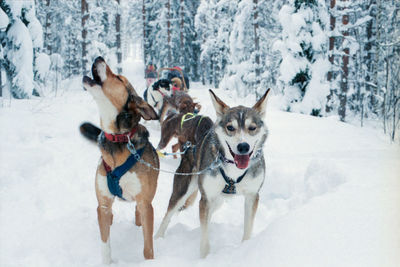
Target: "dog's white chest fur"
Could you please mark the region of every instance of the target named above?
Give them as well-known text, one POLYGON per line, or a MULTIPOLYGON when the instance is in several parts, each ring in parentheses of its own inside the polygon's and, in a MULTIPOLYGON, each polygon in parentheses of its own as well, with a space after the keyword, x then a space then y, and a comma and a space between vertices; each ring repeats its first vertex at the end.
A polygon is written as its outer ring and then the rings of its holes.
MULTIPOLYGON (((122 193, 123 198, 129 201, 131 201, 135 200, 136 195, 140 193, 141 191, 141 183, 139 179, 136 174, 137 173, 126 172, 121 178, 119 182, 119 184, 122 189, 123 195, 122 193)), ((96 182, 98 187, 101 191, 104 196, 109 196, 107 197, 112 198, 115 196, 110 193, 110 192, 108 188, 107 179, 107 177, 99 174, 97 176, 96 182)))
MULTIPOLYGON (((236 191, 239 195, 253 194, 258 192, 262 185, 264 180, 264 171, 261 172, 255 177, 250 174, 252 173, 248 171, 241 181, 239 183, 235 183, 236 191)), ((206 175, 203 180, 202 185, 206 194, 210 198, 214 198, 226 194, 222 192, 224 188, 227 183, 221 173, 218 170, 217 176, 206 175)), ((230 178, 235 181, 245 172, 238 169, 234 166, 229 166, 226 168, 224 168, 226 175, 230 178)))
POLYGON ((120 180, 120 186, 122 189, 123 193, 123 197, 128 200, 134 200, 137 194, 141 193, 141 185, 140 181, 137 176, 136 173, 127 172, 120 180))

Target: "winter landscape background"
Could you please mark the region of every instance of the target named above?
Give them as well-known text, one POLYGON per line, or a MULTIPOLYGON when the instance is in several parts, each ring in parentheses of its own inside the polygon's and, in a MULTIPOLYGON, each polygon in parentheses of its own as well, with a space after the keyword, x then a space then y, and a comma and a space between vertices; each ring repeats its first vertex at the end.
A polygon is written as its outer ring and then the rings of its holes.
MULTIPOLYGON (((265 148, 267 171, 266 181, 260 193, 260 206, 256 216, 253 237, 244 243, 240 243, 243 227, 243 198, 229 198, 213 217, 211 229, 211 253, 205 260, 199 258, 200 233, 197 204, 174 217, 164 239, 155 240, 155 260, 145 261, 142 255, 143 237, 140 229, 133 224, 134 204, 115 202, 111 244, 115 266, 377 266, 400 266, 400 151, 399 147, 400 87, 400 2, 395 0, 290 0, 286 1, 258 0, 214 0, 192 1, 180 0, 130 1, 80 0, 72 1, 50 0, 0 0, 0 13, 0 144, 0 266, 98 266, 101 262, 94 187, 94 174, 99 155, 99 150, 80 136, 78 128, 83 120, 99 124, 97 107, 88 93, 82 90, 81 76, 89 74, 94 57, 103 56, 115 72, 125 75, 141 95, 145 89, 144 68, 151 63, 161 67, 181 66, 191 81, 190 94, 202 104, 201 113, 215 119, 215 114, 206 89, 213 88, 218 96, 229 104, 251 106, 266 88, 273 88, 265 120, 271 132, 265 148)), ((164 214, 172 188, 172 174, 161 173, 154 202, 156 230, 164 214)), ((157 122, 146 122, 152 144, 158 144, 160 128, 157 122)), ((162 169, 174 170, 179 163, 176 159, 162 158, 162 169)))

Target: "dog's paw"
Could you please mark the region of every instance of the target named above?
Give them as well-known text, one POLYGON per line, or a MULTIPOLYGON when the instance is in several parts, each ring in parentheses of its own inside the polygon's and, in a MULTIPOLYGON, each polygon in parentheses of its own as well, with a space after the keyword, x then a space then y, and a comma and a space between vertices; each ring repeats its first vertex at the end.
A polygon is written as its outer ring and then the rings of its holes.
POLYGON ((154 237, 154 239, 164 238, 164 234, 161 230, 160 232, 160 229, 159 229, 154 237))
POLYGON ((102 263, 108 265, 109 265, 113 262, 111 256, 110 240, 106 241, 108 242, 102 242, 101 252, 102 258, 102 263))
POLYGON ((200 246, 200 257, 204 259, 205 258, 206 258, 209 253, 210 249, 210 246, 208 242, 202 242, 200 246))

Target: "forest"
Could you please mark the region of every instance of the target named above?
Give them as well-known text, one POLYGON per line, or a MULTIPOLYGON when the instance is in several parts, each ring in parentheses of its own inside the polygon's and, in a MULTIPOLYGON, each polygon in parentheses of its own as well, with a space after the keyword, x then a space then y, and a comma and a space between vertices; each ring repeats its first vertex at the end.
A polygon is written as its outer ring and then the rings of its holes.
POLYGON ((392 140, 398 141, 400 122, 400 0, 205 0, 199 1, 177 0, 142 0, 138 1, 118 0, 81 0, 77 1, 45 0, 1 0, 0 5, 0 96, 2 100, 48 97, 61 89, 59 82, 88 74, 92 60, 99 55, 103 56, 118 73, 123 73, 122 63, 130 57, 140 58, 144 65, 154 64, 158 67, 181 66, 192 81, 223 90, 228 90, 240 98, 252 95, 258 96, 270 87, 279 100, 281 110, 322 117, 335 116, 338 120, 363 126, 366 122, 380 128, 392 140))
POLYGON ((400 0, 0 0, 0 266, 99 266, 128 267, 132 266, 199 267, 219 266, 240 267, 400 267, 400 0), (187 92, 195 107, 192 114, 183 111, 174 127, 164 126, 150 106, 139 97, 159 86, 168 90, 152 101, 157 104, 186 92, 175 93, 182 88, 172 84, 172 77, 161 86, 161 77, 154 70, 180 67, 190 86, 187 92), (209 255, 202 259, 201 201, 205 190, 219 190, 214 181, 229 189, 236 184, 237 194, 226 196, 210 207, 214 215, 209 217, 209 255), (106 175, 110 178, 133 158, 139 161, 122 180, 133 197, 124 201, 112 195, 106 175), (161 228, 174 191, 186 191, 196 190, 183 205, 171 218, 164 237, 157 238, 157 230, 161 228), (181 152, 172 150, 184 144, 174 136, 164 149, 157 146, 165 136, 165 129, 193 133, 195 142, 185 142, 181 152), (218 146, 218 157, 205 170, 197 167, 203 158, 211 159, 215 148, 201 149, 207 143, 218 146), (122 84, 107 70, 107 80, 100 77, 95 59, 101 56, 122 84), (264 177, 255 205, 246 200, 261 172, 264 177), (144 232, 151 244, 155 259, 146 260, 144 253, 144 232), (145 198, 152 210, 140 217, 140 198, 145 198), (249 239, 243 234, 253 227, 245 219, 253 209, 254 228, 249 239), (251 164, 246 170, 228 167, 243 159, 251 164), (243 141, 258 147, 243 154, 238 147, 243 141), (181 178, 180 169, 188 173, 187 164, 193 170, 192 181, 181 178), (231 134, 229 124, 220 131, 221 122, 229 121, 240 126, 231 134), (136 155, 143 147, 159 151, 142 157, 136 155), (112 157, 114 171, 106 173, 105 160, 112 157), (90 142, 85 136, 82 125, 92 125, 90 142), (104 224, 112 224, 108 240, 103 239, 104 224), (123 142, 118 144, 105 143, 105 134, 123 142), (144 216, 152 227, 148 232, 142 225, 144 216), (200 146, 196 130, 205 129, 200 146), (271 89, 261 105, 257 105, 267 88, 271 89), (218 105, 212 93, 222 101, 218 105), (230 139, 239 143, 230 147, 230 139), (102 101, 95 95, 106 96, 102 101))

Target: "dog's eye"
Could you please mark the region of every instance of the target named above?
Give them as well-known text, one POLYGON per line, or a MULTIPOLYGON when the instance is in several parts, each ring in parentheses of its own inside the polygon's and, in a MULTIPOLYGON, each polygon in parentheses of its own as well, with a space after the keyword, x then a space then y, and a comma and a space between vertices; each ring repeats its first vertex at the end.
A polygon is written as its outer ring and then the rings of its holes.
POLYGON ((247 129, 250 131, 255 131, 256 129, 256 127, 255 126, 251 126, 247 129))
POLYGON ((231 132, 235 130, 235 128, 231 125, 229 125, 226 127, 228 131, 232 131, 231 132))

